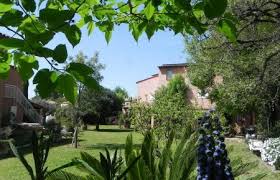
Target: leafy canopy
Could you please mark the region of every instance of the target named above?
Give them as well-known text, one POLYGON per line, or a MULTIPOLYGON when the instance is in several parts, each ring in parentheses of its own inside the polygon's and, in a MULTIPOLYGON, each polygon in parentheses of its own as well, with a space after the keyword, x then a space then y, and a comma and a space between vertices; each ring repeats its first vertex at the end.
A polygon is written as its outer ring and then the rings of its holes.
POLYGON ((234 1, 228 9, 235 17, 225 14, 226 18, 221 24, 219 21, 219 31, 229 32, 231 24, 238 20, 238 25, 236 28, 236 34, 240 34, 237 39, 233 36, 226 39, 214 30, 208 32, 207 38, 198 35, 186 40, 188 54, 189 54, 192 61, 189 74, 191 80, 194 85, 209 92, 210 98, 215 102, 217 110, 229 117, 243 114, 244 115, 254 112, 256 116, 256 122, 259 127, 259 131, 267 129, 267 132, 272 132, 274 128, 277 129, 277 125, 279 121, 280 103, 279 99, 280 95, 279 91, 280 85, 279 77, 280 57, 280 30, 279 22, 276 17, 280 16, 280 5, 269 0, 255 1, 247 0, 245 1, 234 1), (219 83, 220 79, 223 83, 219 83))
POLYGON ((67 38, 68 42, 74 47, 80 42, 82 34, 81 28, 87 28, 89 36, 93 33, 93 29, 97 28, 105 34, 106 41, 109 42, 115 27, 122 24, 127 24, 136 42, 145 31, 149 40, 158 30, 171 30, 176 33, 191 34, 197 33, 201 34, 206 32, 210 25, 217 25, 221 33, 225 34, 231 40, 235 40, 235 28, 233 23, 229 22, 224 15, 227 5, 227 0, 204 0, 200 1, 180 0, 65 0, 61 1, 55 0, 0 0, 0 27, 7 30, 13 37, 0 36, 1 59, 0 64, 0 78, 7 77, 10 63, 15 64, 23 79, 30 79, 33 75, 35 71, 39 70, 36 75, 34 83, 38 85, 39 93, 44 98, 56 90, 62 93, 70 102, 76 103, 78 81, 91 88, 96 88, 94 79, 90 72, 86 75, 83 71, 87 67, 77 68, 82 65, 76 64, 70 64, 71 67, 61 68, 61 64, 65 62, 68 56, 66 45, 67 42, 59 42, 54 49, 49 48, 48 44, 52 42, 56 34, 61 33, 67 38), (38 60, 45 61, 51 66, 51 70, 41 69, 38 65, 38 60), (42 88, 44 82, 48 82, 48 85, 52 88, 42 88), (18 57, 19 52, 21 54, 19 59, 18 57))

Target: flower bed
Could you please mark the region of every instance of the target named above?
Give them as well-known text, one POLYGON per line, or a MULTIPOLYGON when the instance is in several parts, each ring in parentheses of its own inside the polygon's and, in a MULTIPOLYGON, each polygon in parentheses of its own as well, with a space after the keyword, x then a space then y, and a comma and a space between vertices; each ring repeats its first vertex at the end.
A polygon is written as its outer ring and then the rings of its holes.
POLYGON ((270 165, 274 165, 278 157, 279 159, 280 157, 280 138, 270 138, 264 142, 264 144, 263 148, 261 152, 261 156, 262 160, 266 162, 270 165))
POLYGON ((249 139, 248 141, 249 149, 252 151, 259 151, 261 155, 261 159, 268 164, 275 167, 277 169, 279 169, 279 165, 280 163, 278 163, 280 160, 280 137, 278 138, 270 138, 264 141, 264 142, 259 140, 253 139, 249 139))

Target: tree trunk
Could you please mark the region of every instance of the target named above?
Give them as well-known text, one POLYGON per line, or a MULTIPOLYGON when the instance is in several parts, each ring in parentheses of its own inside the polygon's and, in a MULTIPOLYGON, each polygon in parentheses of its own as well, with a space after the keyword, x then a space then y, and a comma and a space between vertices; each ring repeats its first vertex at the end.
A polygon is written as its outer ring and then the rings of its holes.
POLYGON ((74 141, 74 147, 77 148, 78 146, 78 126, 75 127, 74 141))
POLYGON ((100 120, 98 119, 96 123, 96 130, 99 131, 100 130, 99 126, 100 124, 100 120))

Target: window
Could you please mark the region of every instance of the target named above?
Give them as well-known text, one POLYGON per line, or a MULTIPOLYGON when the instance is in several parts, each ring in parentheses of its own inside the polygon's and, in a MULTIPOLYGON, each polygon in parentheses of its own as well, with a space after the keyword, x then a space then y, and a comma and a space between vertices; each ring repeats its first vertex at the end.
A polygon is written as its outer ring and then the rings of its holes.
POLYGON ((172 79, 173 74, 172 70, 167 70, 166 75, 166 79, 168 80, 172 79))

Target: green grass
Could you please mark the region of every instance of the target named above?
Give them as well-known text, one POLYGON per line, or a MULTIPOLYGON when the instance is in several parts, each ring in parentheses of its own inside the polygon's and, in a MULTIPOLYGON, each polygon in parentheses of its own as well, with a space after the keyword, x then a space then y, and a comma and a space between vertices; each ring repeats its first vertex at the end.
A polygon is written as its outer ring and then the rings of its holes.
MULTIPOLYGON (((72 148, 70 144, 63 145, 51 148, 47 164, 50 170, 63 164, 68 162, 75 157, 79 157, 79 153, 82 151, 86 151, 95 156, 99 156, 99 152, 104 150, 105 147, 112 150, 116 147, 120 149, 123 147, 127 136, 130 132, 125 130, 118 129, 118 126, 101 126, 101 131, 98 132, 93 130, 95 127, 90 127, 89 131, 83 131, 80 135, 79 149, 72 148)), ((280 179, 280 173, 273 171, 271 167, 268 166, 260 160, 260 158, 255 155, 248 150, 248 146, 245 144, 243 140, 237 139, 228 139, 226 142, 229 149, 232 149, 229 154, 231 160, 235 159, 239 157, 241 158, 243 162, 256 162, 256 167, 252 168, 246 173, 238 178, 239 179, 244 180, 254 176, 261 173, 268 174, 262 179, 273 180, 280 179)), ((29 177, 26 171, 18 159, 14 158, 8 158, 0 160, 0 180, 29 180, 29 177)), ((141 134, 132 131, 135 144, 140 144, 143 138, 141 134)), ((73 173, 82 175, 80 171, 73 167, 66 170, 73 173)), ((26 157, 30 164, 33 164, 31 154, 27 154, 26 157)))
MULTIPOLYGON (((72 148, 70 144, 63 145, 51 148, 48 159, 47 164, 49 170, 59 166, 70 161, 73 157, 79 157, 79 152, 84 151, 96 156, 99 156, 99 152, 104 150, 105 147, 108 147, 109 149, 113 149, 116 147, 122 148, 125 142, 126 138, 129 133, 133 133, 133 138, 135 143, 141 143, 142 139, 142 135, 138 133, 126 131, 127 130, 118 129, 118 126, 101 126, 101 131, 98 132, 93 130, 95 128, 91 126, 88 131, 81 132, 80 136, 79 149, 72 148)), ((8 158, 0 160, 0 180, 28 180, 30 179, 27 172, 18 159, 14 158, 8 158)), ((32 154, 27 154, 26 157, 29 163, 33 165, 32 158, 32 154)), ((74 167, 67 170, 71 172, 77 174, 82 174, 74 167)))
POLYGON ((267 175, 261 179, 266 180, 276 180, 280 179, 280 172, 278 171, 274 171, 272 167, 266 164, 256 155, 249 151, 248 146, 244 141, 243 139, 231 138, 233 139, 227 139, 226 143, 228 148, 229 150, 230 148, 229 156, 231 160, 231 161, 235 159, 241 158, 243 162, 247 163, 250 162, 255 162, 256 166, 247 171, 246 173, 238 177, 237 179, 244 180, 251 178, 257 175, 258 174, 265 174, 267 175))

